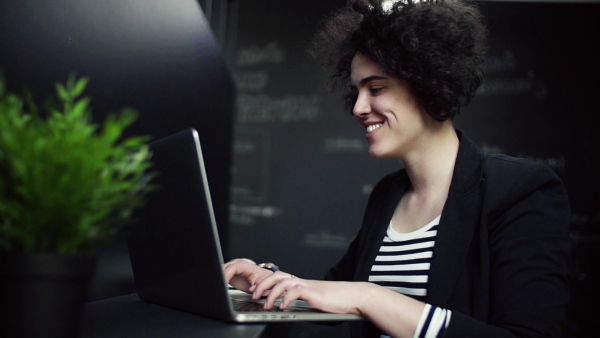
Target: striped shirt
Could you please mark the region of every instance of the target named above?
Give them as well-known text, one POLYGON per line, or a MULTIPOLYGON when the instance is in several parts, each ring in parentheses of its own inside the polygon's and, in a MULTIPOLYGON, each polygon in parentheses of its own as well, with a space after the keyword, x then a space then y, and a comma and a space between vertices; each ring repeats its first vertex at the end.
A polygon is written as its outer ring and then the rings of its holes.
MULTIPOLYGON (((390 224, 370 273, 369 281, 406 295, 421 301, 426 301, 428 277, 440 216, 438 217, 425 226, 415 231, 408 233, 400 233, 395 231, 390 224)), ((415 338, 420 337, 432 338, 441 336, 448 325, 451 317, 451 311, 426 304, 414 336, 415 338)), ((382 338, 388 336, 382 335, 382 338)))

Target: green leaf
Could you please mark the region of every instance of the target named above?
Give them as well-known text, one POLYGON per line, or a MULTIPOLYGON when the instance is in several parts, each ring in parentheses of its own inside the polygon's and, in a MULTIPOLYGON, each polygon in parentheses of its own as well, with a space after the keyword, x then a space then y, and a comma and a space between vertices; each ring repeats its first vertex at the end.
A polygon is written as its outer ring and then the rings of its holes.
POLYGON ((74 117, 79 117, 77 118, 85 117, 87 117, 86 116, 88 112, 88 107, 90 100, 89 98, 82 98, 76 102, 72 109, 72 113, 74 117))
POLYGON ((143 204, 145 196, 150 190, 151 167, 150 156, 146 143, 149 136, 133 136, 121 140, 124 130, 136 120, 138 114, 130 109, 125 109, 106 118, 100 130, 91 120, 90 98, 84 97, 74 100, 82 95, 88 82, 86 78, 78 78, 72 74, 64 85, 56 84, 56 93, 62 107, 47 109, 47 118, 41 118, 31 97, 26 97, 31 114, 25 110, 24 99, 0 89, 0 247, 26 251, 52 251, 64 253, 72 253, 92 247, 100 241, 118 233, 118 229, 129 221, 134 209, 143 204))
POLYGON ((69 95, 66 89, 62 84, 58 83, 57 85, 56 83, 56 91, 58 95, 59 98, 63 101, 69 101, 70 99, 69 95))
POLYGON ((84 91, 88 83, 88 79, 84 77, 83 77, 76 81, 76 82, 72 90, 71 94, 73 98, 79 97, 84 91))

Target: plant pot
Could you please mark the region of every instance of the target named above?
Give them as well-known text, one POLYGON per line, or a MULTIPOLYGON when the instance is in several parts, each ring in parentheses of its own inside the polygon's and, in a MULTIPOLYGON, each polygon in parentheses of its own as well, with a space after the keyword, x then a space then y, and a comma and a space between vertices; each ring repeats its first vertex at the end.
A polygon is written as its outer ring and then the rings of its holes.
POLYGON ((95 270, 97 260, 95 256, 87 255, 63 255, 47 253, 32 254, 0 253, 0 337, 58 337, 65 338, 78 336, 82 312, 88 287, 92 276, 95 270))

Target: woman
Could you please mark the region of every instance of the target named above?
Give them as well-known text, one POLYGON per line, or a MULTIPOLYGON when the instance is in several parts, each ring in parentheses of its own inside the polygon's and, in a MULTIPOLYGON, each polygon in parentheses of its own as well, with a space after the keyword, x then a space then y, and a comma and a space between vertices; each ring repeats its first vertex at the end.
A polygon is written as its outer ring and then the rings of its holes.
POLYGON ((371 155, 379 158, 394 157, 403 161, 404 168, 383 178, 371 192, 361 229, 343 257, 329 272, 325 281, 305 280, 280 271, 272 272, 243 260, 235 260, 224 265, 226 280, 235 287, 253 294, 254 299, 267 295, 266 308, 272 308, 276 299, 282 297, 281 307, 286 308, 294 299, 301 299, 324 311, 361 314, 369 319, 351 332, 358 336, 427 337, 560 337, 566 335, 566 305, 568 301, 569 244, 568 233, 570 214, 566 193, 558 177, 548 167, 501 155, 486 155, 462 132, 453 127, 453 118, 472 97, 483 79, 482 66, 484 58, 486 31, 481 15, 475 7, 460 1, 401 2, 389 8, 359 2, 334 14, 314 41, 313 53, 324 58, 324 65, 333 66, 333 77, 340 83, 350 83, 348 102, 356 119, 364 127, 371 155))

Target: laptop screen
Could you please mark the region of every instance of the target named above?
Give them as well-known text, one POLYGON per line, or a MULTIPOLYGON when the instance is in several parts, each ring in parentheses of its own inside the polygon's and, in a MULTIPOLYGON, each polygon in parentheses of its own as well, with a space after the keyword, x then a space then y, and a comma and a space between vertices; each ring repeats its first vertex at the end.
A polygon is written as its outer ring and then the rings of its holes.
POLYGON ((143 300, 182 310, 227 320, 231 319, 227 291, 222 269, 223 261, 198 134, 195 129, 189 129, 149 144, 154 168, 157 175, 152 182, 157 188, 149 194, 147 202, 136 214, 136 223, 132 228, 127 240, 134 277, 139 297, 143 300), (208 309, 206 304, 212 304, 208 309))

